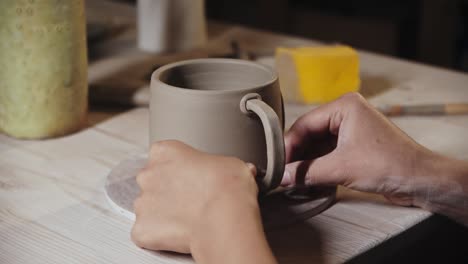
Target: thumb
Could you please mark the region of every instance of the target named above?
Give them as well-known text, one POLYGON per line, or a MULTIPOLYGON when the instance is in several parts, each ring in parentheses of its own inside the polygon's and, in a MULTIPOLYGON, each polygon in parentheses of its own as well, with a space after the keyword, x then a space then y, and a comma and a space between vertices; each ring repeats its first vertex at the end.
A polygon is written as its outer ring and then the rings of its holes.
POLYGON ((337 152, 333 152, 327 155, 311 160, 305 160, 293 162, 286 165, 285 170, 281 184, 282 186, 295 185, 337 185, 343 183, 343 175, 340 171, 340 165, 343 164, 338 157, 337 152))
POLYGON ((257 175, 257 171, 256 166, 251 163, 246 163, 246 165, 254 177, 255 176, 257 175))

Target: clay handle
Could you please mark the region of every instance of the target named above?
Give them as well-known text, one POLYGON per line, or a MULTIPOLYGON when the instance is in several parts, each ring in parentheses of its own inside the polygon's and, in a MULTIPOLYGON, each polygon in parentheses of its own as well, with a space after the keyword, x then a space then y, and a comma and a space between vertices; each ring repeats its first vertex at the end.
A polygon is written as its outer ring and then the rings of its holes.
POLYGON ((265 132, 267 151, 267 166, 265 174, 259 187, 261 192, 265 192, 274 189, 280 185, 283 176, 285 165, 285 151, 283 135, 282 125, 275 111, 267 104, 262 100, 259 94, 246 94, 241 101, 241 110, 246 114, 255 113, 260 118, 265 132))

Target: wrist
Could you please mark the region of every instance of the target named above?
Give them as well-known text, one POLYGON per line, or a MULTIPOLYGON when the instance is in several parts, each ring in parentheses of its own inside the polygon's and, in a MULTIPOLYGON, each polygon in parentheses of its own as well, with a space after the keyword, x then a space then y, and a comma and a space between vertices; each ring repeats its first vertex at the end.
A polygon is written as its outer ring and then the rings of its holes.
POLYGON ((452 199, 456 196, 463 193, 462 178, 468 176, 468 167, 466 162, 446 157, 436 153, 431 152, 422 158, 420 164, 412 178, 412 184, 413 190, 412 195, 413 205, 432 212, 439 212, 445 210, 440 208, 442 206, 453 203, 452 199))
POLYGON ((207 205, 201 220, 194 229, 194 233, 190 248, 192 255, 197 263, 274 263, 274 260, 265 238, 261 222, 259 209, 256 197, 253 198, 225 195, 207 205))
POLYGON ((204 246, 212 243, 217 237, 213 236, 221 231, 221 230, 232 229, 232 225, 236 224, 236 220, 246 215, 254 215, 259 212, 259 208, 255 198, 249 199, 244 196, 236 196, 228 194, 224 194, 217 197, 217 198, 210 201, 201 212, 200 217, 197 223, 194 223, 191 245, 193 251, 196 251, 204 246))
POLYGON ((404 206, 417 206, 421 199, 422 195, 431 181, 433 170, 433 164, 438 158, 435 154, 419 145, 415 145, 415 147, 408 150, 402 155, 397 157, 397 159, 385 169, 382 178, 381 190, 376 191, 382 194, 393 203, 404 206))

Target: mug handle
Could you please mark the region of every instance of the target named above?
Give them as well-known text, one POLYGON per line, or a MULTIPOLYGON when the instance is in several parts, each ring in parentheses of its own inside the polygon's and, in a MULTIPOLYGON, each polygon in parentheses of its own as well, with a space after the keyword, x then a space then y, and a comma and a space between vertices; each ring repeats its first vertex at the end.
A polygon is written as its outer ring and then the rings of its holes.
POLYGON ((262 100, 260 95, 255 93, 246 94, 242 99, 240 105, 242 113, 249 114, 255 113, 260 119, 264 128, 267 151, 267 166, 265 174, 259 187, 261 191, 269 191, 279 186, 283 176, 285 165, 285 151, 282 125, 275 111, 267 104, 262 100))

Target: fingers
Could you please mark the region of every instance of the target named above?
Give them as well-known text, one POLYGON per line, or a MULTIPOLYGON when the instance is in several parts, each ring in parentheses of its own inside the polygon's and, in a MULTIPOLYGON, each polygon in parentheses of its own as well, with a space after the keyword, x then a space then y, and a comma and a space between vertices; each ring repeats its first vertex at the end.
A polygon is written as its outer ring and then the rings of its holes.
POLYGON ((136 181, 138 185, 140 188, 147 185, 148 178, 150 177, 151 172, 149 168, 145 168, 138 173, 136 177, 136 181))
POLYGON ((149 236, 149 232, 145 229, 148 228, 143 224, 142 223, 141 217, 145 210, 144 209, 145 206, 144 201, 142 196, 141 195, 134 201, 133 205, 134 211, 137 217, 131 231, 131 238, 134 243, 139 247, 144 248, 150 248, 151 240, 151 236, 149 236))
POLYGON ((366 104, 365 100, 359 93, 349 93, 332 102, 321 106, 300 117, 293 125, 285 136, 285 143, 286 159, 288 163, 307 158, 303 156, 304 148, 311 148, 308 143, 313 142, 314 139, 319 140, 328 134, 331 135, 337 136, 343 121, 349 113, 355 111, 356 107, 354 106, 361 106, 366 104))
POLYGON ((283 186, 296 185, 336 185, 343 184, 346 180, 346 174, 342 172, 342 165, 339 156, 335 151, 331 153, 313 160, 305 160, 293 162, 286 165, 285 171, 281 185, 283 186))
MULTIPOLYGON (((190 253, 190 248, 183 243, 176 243, 170 242, 176 240, 188 240, 187 235, 179 230, 167 229, 162 229, 159 227, 148 228, 156 224, 152 222, 141 222, 141 223, 137 221, 133 227, 131 231, 131 239, 138 247, 152 250, 165 251, 170 251, 187 254, 190 253)), ((166 224, 158 223, 164 226, 169 226, 166 224)))
POLYGON ((131 231, 131 238, 134 243, 139 247, 142 248, 146 248, 150 247, 148 246, 151 239, 151 238, 148 233, 148 232, 145 231, 141 224, 137 223, 135 223, 131 231))
POLYGON ((288 163, 299 159, 303 159, 301 153, 303 153, 305 148, 314 147, 309 145, 308 143, 315 138, 322 138, 326 135, 331 133, 337 136, 342 117, 342 113, 337 106, 337 102, 334 102, 329 104, 321 106, 300 117, 285 135, 285 143, 286 159, 288 163))
POLYGON ((254 177, 257 175, 257 169, 255 165, 251 163, 246 163, 246 165, 254 177))
POLYGON ((175 251, 181 253, 189 253, 189 249, 182 243, 173 243, 173 241, 186 241, 188 234, 183 231, 186 229, 174 227, 172 224, 168 224, 166 218, 160 215, 160 213, 167 210, 150 192, 145 195, 141 195, 135 200, 133 205, 136 218, 134 225, 131 231, 131 240, 139 247, 154 250, 166 250, 175 251))
POLYGON ((136 177, 137 184, 139 185, 142 190, 150 185, 152 178, 156 177, 156 174, 160 173, 163 169, 166 164, 170 163, 174 160, 183 159, 186 154, 191 152, 195 150, 189 146, 179 141, 173 140, 166 140, 164 141, 160 141, 152 144, 150 150, 149 158, 147 163, 145 167, 136 177))

